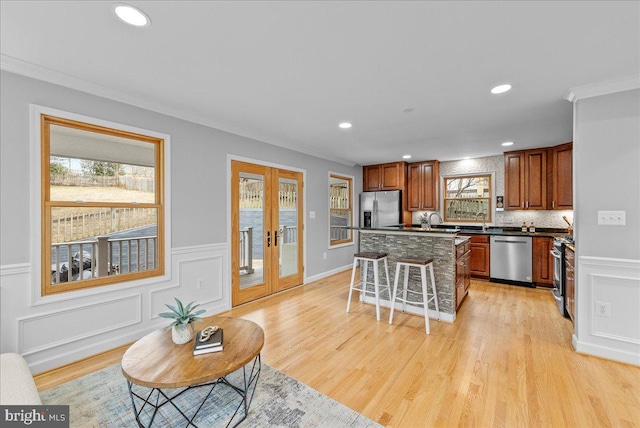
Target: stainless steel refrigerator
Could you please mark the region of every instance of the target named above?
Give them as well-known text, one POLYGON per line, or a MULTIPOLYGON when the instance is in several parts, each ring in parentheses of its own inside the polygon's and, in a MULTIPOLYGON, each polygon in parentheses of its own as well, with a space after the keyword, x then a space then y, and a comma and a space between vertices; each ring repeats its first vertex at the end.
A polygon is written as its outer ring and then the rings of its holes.
POLYGON ((402 226, 401 194, 400 190, 388 191, 364 192, 360 194, 360 227, 402 226))

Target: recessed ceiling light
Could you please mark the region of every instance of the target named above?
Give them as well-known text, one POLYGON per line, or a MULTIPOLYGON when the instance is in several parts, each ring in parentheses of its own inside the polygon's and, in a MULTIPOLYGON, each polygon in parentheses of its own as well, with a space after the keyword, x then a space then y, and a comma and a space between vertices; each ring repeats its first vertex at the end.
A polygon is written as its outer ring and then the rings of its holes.
POLYGON ((403 114, 404 113, 409 113, 415 111, 415 108, 409 107, 402 109, 403 114))
POLYGON ((504 142, 500 145, 505 146, 510 146, 514 144, 514 142, 508 141, 506 142, 504 142))
POLYGON ((127 4, 121 3, 114 3, 113 8, 114 12, 119 19, 128 24, 139 28, 146 27, 150 26, 151 22, 149 17, 143 12, 137 8, 127 4))
POLYGON ((492 94, 498 94, 503 93, 508 91, 513 87, 509 84, 502 84, 504 85, 499 85, 490 90, 492 94))
POLYGON ((348 129, 352 127, 352 124, 348 122, 343 122, 338 125, 340 129, 348 129))
POLYGON ((408 155, 403 155, 402 158, 405 159, 409 159, 413 156, 406 154, 408 155))

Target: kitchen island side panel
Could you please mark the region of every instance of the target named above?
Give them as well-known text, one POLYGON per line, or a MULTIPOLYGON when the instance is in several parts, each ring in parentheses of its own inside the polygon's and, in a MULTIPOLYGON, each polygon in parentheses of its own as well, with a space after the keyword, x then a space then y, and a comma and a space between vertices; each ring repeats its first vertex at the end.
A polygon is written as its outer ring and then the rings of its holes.
MULTIPOLYGON (((456 299, 455 292, 455 254, 454 237, 439 237, 424 233, 409 234, 403 233, 390 233, 360 232, 360 252, 383 252, 388 254, 390 283, 392 288, 395 276, 396 263, 399 257, 416 257, 433 258, 433 266, 438 297, 439 311, 442 313, 455 314, 456 299)), ((420 269, 416 267, 410 268, 409 289, 421 292, 420 269)), ((383 264, 380 264, 380 283, 384 284, 384 273, 383 264)), ((373 283, 373 270, 370 266, 367 281, 373 283)), ((386 291, 381 290, 381 299, 389 301, 386 291)), ((422 294, 414 294, 412 298, 422 301, 422 294)), ((404 275, 404 270, 397 288, 401 288, 404 275)), ((431 302, 428 309, 435 310, 435 303, 431 302)), ((369 285, 369 289, 373 289, 373 285, 369 285)))

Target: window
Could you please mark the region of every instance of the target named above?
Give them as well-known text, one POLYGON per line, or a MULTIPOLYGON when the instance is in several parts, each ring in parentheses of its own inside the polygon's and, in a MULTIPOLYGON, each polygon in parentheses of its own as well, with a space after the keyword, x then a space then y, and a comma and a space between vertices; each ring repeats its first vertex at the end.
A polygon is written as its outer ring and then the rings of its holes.
POLYGON ((156 276, 164 275, 164 168, 164 139, 42 114, 40 118, 41 140, 42 256, 42 296, 46 295, 156 276))
POLYGON ((492 213, 491 202, 492 196, 491 175, 480 175, 449 177, 444 178, 445 183, 444 206, 444 222, 469 222, 482 221, 484 215, 484 220, 489 224, 492 220, 492 213))
POLYGON ((353 212, 353 177, 334 174, 330 172, 329 181, 329 216, 330 220, 329 229, 330 235, 329 246, 334 247, 344 245, 350 245, 353 241, 353 235, 352 230, 346 228, 352 226, 353 212))

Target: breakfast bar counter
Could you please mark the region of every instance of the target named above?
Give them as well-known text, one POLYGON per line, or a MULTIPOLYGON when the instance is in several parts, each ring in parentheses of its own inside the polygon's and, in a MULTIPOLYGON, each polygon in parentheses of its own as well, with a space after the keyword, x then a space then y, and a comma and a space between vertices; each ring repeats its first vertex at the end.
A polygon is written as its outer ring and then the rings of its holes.
MULTIPOLYGON (((457 236, 459 229, 434 229, 430 231, 421 228, 403 227, 380 227, 378 228, 358 228, 359 236, 360 252, 383 252, 388 254, 390 283, 393 289, 393 284, 397 259, 403 257, 413 257, 432 258, 438 299, 439 313, 435 311, 435 306, 432 301, 429 310, 431 318, 453 323, 455 319, 456 305, 456 246, 467 241, 469 237, 457 236)), ((410 288, 419 291, 420 287, 420 277, 418 269, 412 269, 410 276, 410 288)), ((381 295, 381 306, 390 307, 390 299, 385 290, 381 295)), ((422 306, 407 306, 407 312, 423 315, 422 306)), ((382 268, 380 274, 381 285, 384 283, 384 273, 382 268)), ((373 298, 367 297, 365 302, 374 302, 373 298)), ((371 275, 368 281, 373 282, 371 275)))

